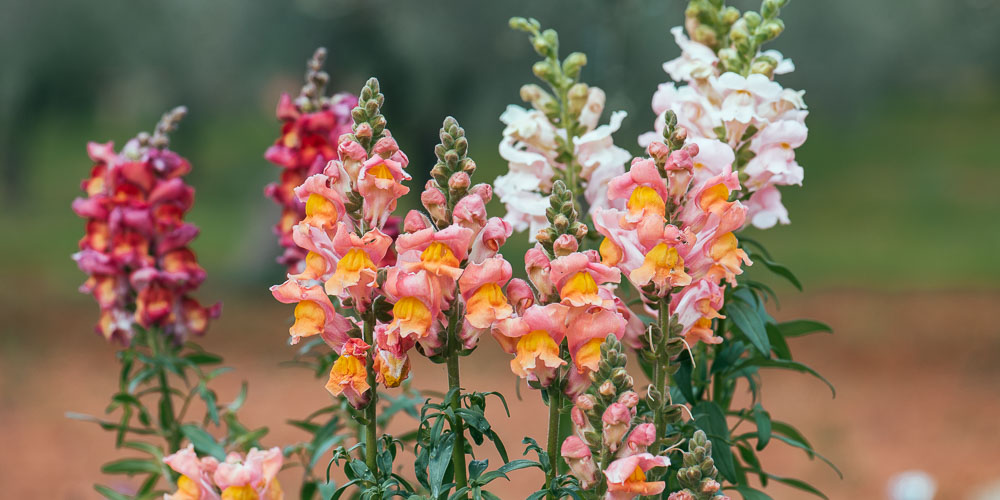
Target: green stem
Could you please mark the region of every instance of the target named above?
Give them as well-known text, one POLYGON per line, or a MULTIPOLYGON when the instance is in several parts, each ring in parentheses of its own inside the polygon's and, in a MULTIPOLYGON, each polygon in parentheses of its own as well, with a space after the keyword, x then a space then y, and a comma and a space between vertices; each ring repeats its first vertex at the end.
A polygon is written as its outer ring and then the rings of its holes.
MULTIPOLYGON (((366 358, 366 366, 367 380, 371 393, 371 399, 365 410, 366 421, 365 426, 365 461, 368 468, 377 478, 378 476, 376 457, 377 451, 377 386, 373 355, 371 352, 366 358)), ((368 318, 363 323, 363 339, 367 345, 374 345, 374 318, 368 318)))
MULTIPOLYGON (((161 412, 160 421, 164 435, 168 445, 170 453, 179 450, 182 438, 180 433, 176 414, 173 406, 172 393, 167 375, 162 363, 157 362, 157 374, 161 396, 160 408, 161 412), (164 420, 166 415, 169 420, 164 420)), ((154 361, 160 357, 159 337, 158 333, 151 330, 146 330, 146 339, 151 351, 154 361)))
MULTIPOLYGON (((566 166, 567 172, 566 171, 567 184, 570 191, 574 196, 574 201, 581 194, 578 190, 578 183, 575 166, 575 158, 573 140, 574 137, 571 132, 569 111, 568 94, 568 87, 564 86, 558 90, 560 105, 560 125, 566 132, 566 151, 571 159, 566 166)), ((557 59, 555 67, 560 67, 557 59)), ((560 69, 560 77, 562 76, 560 69)))
MULTIPOLYGON (((452 430, 455 436, 455 440, 452 455, 452 461, 454 470, 456 490, 467 486, 467 473, 465 457, 465 429, 463 419, 456 413, 461 407, 461 392, 458 347, 453 345, 449 349, 449 354, 447 360, 447 365, 449 388, 451 396, 450 406, 455 414, 452 430)), ((457 341, 453 334, 448 342, 457 341)), ((465 494, 461 498, 468 498, 465 494)))
POLYGON ((669 338, 669 302, 670 298, 669 294, 659 299, 658 318, 661 333, 659 343, 656 347, 657 357, 654 366, 654 382, 657 392, 662 398, 660 409, 655 413, 654 420, 657 438, 652 447, 651 453, 656 455, 660 452, 661 442, 666 436, 665 412, 667 403, 670 399, 669 394, 669 354, 666 349, 669 338))
MULTIPOLYGON (((545 489, 548 490, 553 480, 558 474, 558 467, 560 427, 560 413, 563 395, 557 384, 553 383, 547 391, 548 395, 549 409, 549 417, 547 451, 549 460, 549 471, 546 476, 546 482, 545 489)), ((554 500, 555 496, 549 493, 548 498, 554 500)))

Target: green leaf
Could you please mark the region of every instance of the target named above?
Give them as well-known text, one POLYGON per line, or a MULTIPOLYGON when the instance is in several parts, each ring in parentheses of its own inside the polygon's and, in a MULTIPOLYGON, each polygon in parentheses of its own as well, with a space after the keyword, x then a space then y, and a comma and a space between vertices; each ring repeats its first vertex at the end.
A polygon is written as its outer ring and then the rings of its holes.
POLYGON ((714 401, 702 401, 695 405, 692 412, 695 417, 695 425, 700 429, 704 430, 712 443, 712 456, 718 469, 723 476, 732 483, 737 482, 737 477, 734 460, 730 446, 730 436, 726 419, 722 410, 714 401))
POLYGON ((775 325, 771 323, 767 323, 765 326, 766 331, 774 352, 777 357, 781 359, 791 360, 792 357, 790 349, 784 337, 780 332, 775 325))
POLYGON ((795 320, 777 324, 777 328, 784 337, 796 337, 821 332, 834 333, 831 327, 821 322, 810 320, 795 320))
POLYGON ((727 317, 732 320, 733 324, 743 333, 760 354, 766 357, 770 357, 771 346, 763 322, 753 307, 746 303, 740 300, 735 300, 726 303, 724 307, 727 317))
POLYGON ((245 380, 241 386, 241 390, 237 396, 226 408, 231 412, 235 412, 239 410, 243 405, 247 399, 248 391, 248 384, 245 380))
POLYGON ((207 387, 207 386, 204 380, 197 385, 198 394, 205 403, 207 414, 210 420, 216 425, 220 425, 218 410, 218 405, 215 393, 207 387))
POLYGON ((128 496, 121 494, 106 486, 94 484, 94 489, 108 500, 132 500, 128 496))
POLYGON ((133 475, 142 473, 155 474, 159 474, 161 470, 160 465, 148 459, 144 459, 126 458, 107 463, 102 466, 101 471, 106 474, 122 474, 133 475))
POLYGON ((836 397, 836 389, 829 381, 815 370, 802 363, 790 360, 782 359, 767 359, 756 357, 747 360, 739 365, 739 367, 754 366, 766 368, 777 368, 791 370, 809 374, 824 382, 831 390, 833 397, 836 397))
POLYGON ((755 262, 761 262, 773 273, 783 277, 787 280, 801 292, 803 289, 802 284, 792 272, 792 271, 785 266, 775 262, 760 254, 755 253, 750 255, 751 259, 755 262))
POLYGON ((770 440, 771 436, 771 420, 769 415, 758 402, 754 407, 754 416, 757 429, 757 435, 758 439, 756 449, 759 451, 764 449, 770 440))
POLYGON ((162 450, 158 447, 149 443, 137 441, 131 441, 122 443, 123 447, 145 452, 153 456, 158 460, 162 460, 163 456, 164 456, 162 450))
POLYGON ((185 355, 183 359, 198 365, 203 364, 217 364, 222 362, 223 358, 220 356, 206 352, 197 352, 185 355))
POLYGON ((773 500, 770 496, 758 490, 745 486, 736 486, 735 489, 740 493, 744 500, 773 500))
POLYGON ((201 453, 210 455, 220 460, 225 460, 225 450, 213 437, 204 430, 193 424, 186 424, 181 426, 181 431, 186 438, 192 443, 197 451, 201 453))
POLYGON ((828 497, 815 487, 801 480, 793 478, 786 478, 767 473, 766 474, 769 478, 787 485, 800 490, 805 491, 824 499, 825 500, 829 500, 828 497))

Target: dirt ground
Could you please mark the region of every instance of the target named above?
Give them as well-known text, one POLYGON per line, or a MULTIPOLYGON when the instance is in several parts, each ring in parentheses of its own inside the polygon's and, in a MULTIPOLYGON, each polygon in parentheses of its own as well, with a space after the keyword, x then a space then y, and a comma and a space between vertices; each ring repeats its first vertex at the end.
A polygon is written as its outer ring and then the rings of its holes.
MULTIPOLYGON (((833 289, 788 298, 776 316, 781 319, 814 318, 829 322, 838 333, 792 340, 794 356, 816 368, 838 386, 835 400, 821 383, 804 375, 782 372, 765 375, 765 403, 774 417, 797 424, 820 450, 845 472, 843 481, 819 461, 809 461, 802 452, 773 442, 764 453, 765 464, 773 473, 804 479, 827 493, 831 499, 884 499, 886 482, 894 474, 907 469, 925 469, 937 479, 941 499, 979 499, 976 492, 1000 479, 1000 434, 997 430, 1000 396, 1000 329, 990 313, 1000 310, 1000 293, 947 292, 890 294, 833 289)), ((89 331, 97 309, 83 296, 41 314, 34 308, 12 307, 4 297, 0 344, 0 497, 15 499, 98 499, 90 484, 98 480, 113 485, 116 478, 100 477, 99 464, 116 456, 111 435, 92 425, 65 419, 65 411, 100 414, 116 381, 113 350, 89 331)), ((223 401, 234 396, 241 380, 250 381, 250 397, 242 416, 247 423, 271 427, 267 442, 282 445, 303 435, 283 423, 285 419, 304 415, 328 401, 323 385, 304 370, 277 366, 292 356, 283 332, 291 308, 261 298, 228 302, 223 316, 203 342, 208 349, 223 354, 236 371, 221 378, 218 388, 223 401)), ((487 339, 482 347, 464 362, 463 385, 478 390, 504 390, 511 400, 513 417, 492 416, 513 455, 519 454, 522 435, 545 438, 545 413, 536 393, 522 389, 523 402, 514 397, 514 379, 508 370, 508 358, 487 339)), ((538 480, 532 473, 518 473, 513 483, 498 485, 492 490, 505 499, 523 498, 538 480)), ((412 370, 419 387, 433 387, 443 380, 443 369, 422 360, 412 370)), ((776 500, 807 498, 807 494, 777 484, 766 489, 776 500)), ((297 471, 285 471, 282 476, 288 493, 296 490, 297 471)))

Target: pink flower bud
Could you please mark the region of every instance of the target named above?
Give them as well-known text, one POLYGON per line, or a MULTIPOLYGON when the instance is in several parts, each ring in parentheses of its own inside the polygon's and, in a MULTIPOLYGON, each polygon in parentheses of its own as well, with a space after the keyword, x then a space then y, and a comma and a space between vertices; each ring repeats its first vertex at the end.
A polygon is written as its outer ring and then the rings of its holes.
POLYGON ((479 197, 483 199, 484 203, 489 203, 492 198, 492 186, 488 184, 481 183, 471 187, 470 193, 478 195, 479 197))
POLYGON ((554 254, 558 257, 562 257, 570 254, 576 252, 579 247, 578 241, 572 236, 568 234, 562 234, 553 243, 554 254))
MULTIPOLYGON (((472 230, 474 234, 478 234, 486 223, 487 214, 485 204, 479 196, 470 194, 461 198, 455 206, 453 212, 453 222, 461 226, 472 230)), ((458 175, 463 173, 452 175, 452 180, 458 175)), ((449 180, 449 187, 453 183, 449 180)))
POLYGON ((403 230, 407 233, 411 233, 431 227, 431 222, 428 217, 418 210, 410 210, 405 217, 403 224, 403 230))
POLYGON ((554 285, 551 280, 550 273, 549 259, 541 248, 537 246, 525 252, 525 266, 529 279, 542 297, 546 297, 552 294, 554 290, 554 285))
POLYGON ((596 483, 597 477, 597 468, 592 459, 592 452, 580 438, 576 436, 569 436, 563 443, 560 451, 562 456, 566 461, 570 469, 572 475, 580 481, 581 488, 586 489, 596 483))
POLYGON ((421 195, 421 202, 430 215, 436 220, 446 222, 447 212, 447 202, 444 195, 436 186, 433 180, 429 180, 426 185, 425 189, 421 195))
POLYGON ((593 395, 587 394, 582 394, 575 399, 574 404, 578 407, 585 411, 592 409, 596 404, 596 399, 593 395))
POLYGON ((399 149, 398 145, 394 139, 388 136, 380 138, 373 147, 372 152, 384 158, 391 158, 399 149))
POLYGON ((354 132, 355 136, 362 138, 369 138, 373 137, 373 130, 370 124, 366 123, 359 124, 354 132))
POLYGON ((344 139, 338 146, 338 153, 344 168, 353 182, 356 182, 362 165, 367 159, 367 154, 364 147, 356 141, 344 139))
MULTIPOLYGON (((691 493, 686 490, 676 492, 669 494, 668 500, 697 500, 691 493)), ((719 500, 718 498, 714 500, 719 500)))
POLYGON ((464 172, 455 172, 448 180, 448 186, 451 190, 458 191, 466 190, 471 184, 471 180, 468 174, 464 172))
POLYGON ((656 433, 655 426, 651 423, 643 423, 636 426, 629 435, 626 441, 627 447, 632 454, 645 452, 648 447, 656 440, 656 433))
POLYGON ((495 256, 513 232, 513 228, 511 224, 497 217, 493 217, 488 220, 476 236, 472 244, 469 257, 472 262, 479 263, 488 258, 495 256))
POLYGON ((613 452, 617 450, 619 445, 624 438, 629 429, 632 417, 631 412, 625 405, 616 402, 609 405, 602 416, 603 428, 603 443, 613 452))
POLYGON ((602 396, 609 397, 614 396, 615 390, 614 384, 610 381, 605 381, 599 387, 598 391, 602 396))
POLYGON ((701 484, 702 493, 709 494, 713 494, 719 491, 721 487, 720 483, 712 479, 708 479, 701 484))
POLYGON ((508 299, 513 306, 518 315, 523 315, 525 310, 530 307, 535 303, 535 299, 534 294, 527 282, 521 279, 517 278, 511 280, 507 287, 507 295, 508 299))
POLYGON ((652 141, 647 148, 648 155, 657 161, 658 164, 666 160, 670 153, 669 147, 663 141, 652 141))
POLYGON ((619 396, 618 402, 623 404, 627 407, 631 409, 635 408, 639 401, 639 395, 635 392, 630 390, 623 393, 619 396))

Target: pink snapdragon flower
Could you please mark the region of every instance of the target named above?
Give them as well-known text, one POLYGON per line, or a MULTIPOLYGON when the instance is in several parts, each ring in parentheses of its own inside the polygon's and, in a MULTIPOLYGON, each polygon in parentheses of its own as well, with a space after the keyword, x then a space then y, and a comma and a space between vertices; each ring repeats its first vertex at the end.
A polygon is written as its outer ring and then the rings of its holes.
POLYGON ((193 449, 193 444, 164 458, 164 462, 172 469, 181 475, 177 482, 177 491, 172 494, 163 495, 165 500, 234 500, 239 499, 284 500, 284 494, 276 476, 280 470, 283 462, 283 456, 280 449, 276 447, 266 450, 251 449, 245 457, 238 453, 230 453, 222 463, 211 457, 198 458, 193 449))

